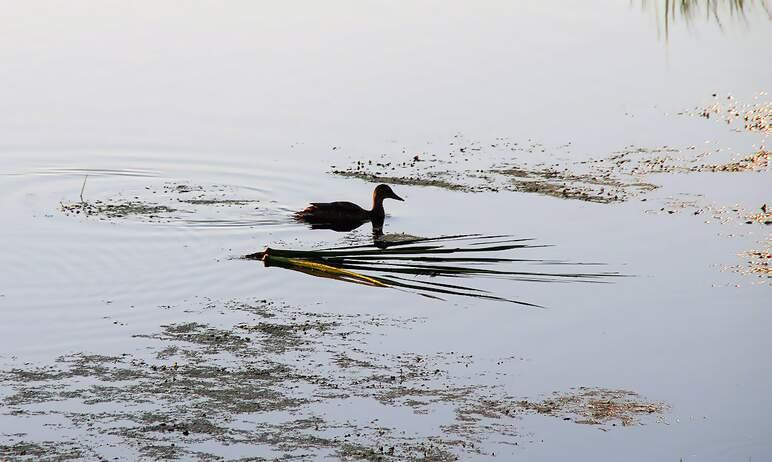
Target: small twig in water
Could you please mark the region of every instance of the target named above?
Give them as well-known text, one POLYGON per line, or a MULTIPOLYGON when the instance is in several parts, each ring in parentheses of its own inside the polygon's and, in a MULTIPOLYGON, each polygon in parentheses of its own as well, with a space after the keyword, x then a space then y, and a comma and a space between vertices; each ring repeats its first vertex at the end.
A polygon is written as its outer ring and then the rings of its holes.
POLYGON ((80 193, 80 200, 82 203, 85 202, 83 196, 83 195, 85 188, 88 175, 85 175, 84 179, 80 193))

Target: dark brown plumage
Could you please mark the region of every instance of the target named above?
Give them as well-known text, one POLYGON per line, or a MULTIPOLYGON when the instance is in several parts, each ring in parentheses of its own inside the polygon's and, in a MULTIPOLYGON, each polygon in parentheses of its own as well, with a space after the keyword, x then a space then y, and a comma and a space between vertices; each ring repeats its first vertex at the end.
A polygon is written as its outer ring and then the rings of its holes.
POLYGON ((295 219, 313 224, 322 227, 338 230, 347 230, 354 229, 363 223, 369 221, 382 224, 385 216, 383 201, 388 198, 403 201, 388 185, 382 184, 374 188, 372 210, 366 210, 354 203, 342 201, 326 203, 312 203, 304 209, 295 213, 295 219))

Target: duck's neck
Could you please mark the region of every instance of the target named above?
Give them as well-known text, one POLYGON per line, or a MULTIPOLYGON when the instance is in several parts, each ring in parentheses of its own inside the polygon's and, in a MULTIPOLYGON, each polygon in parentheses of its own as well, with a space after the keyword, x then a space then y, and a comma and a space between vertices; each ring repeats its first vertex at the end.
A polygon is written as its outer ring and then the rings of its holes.
POLYGON ((383 198, 375 196, 373 198, 373 204, 372 209, 370 213, 371 218, 377 220, 382 220, 385 216, 385 212, 383 206, 383 198))

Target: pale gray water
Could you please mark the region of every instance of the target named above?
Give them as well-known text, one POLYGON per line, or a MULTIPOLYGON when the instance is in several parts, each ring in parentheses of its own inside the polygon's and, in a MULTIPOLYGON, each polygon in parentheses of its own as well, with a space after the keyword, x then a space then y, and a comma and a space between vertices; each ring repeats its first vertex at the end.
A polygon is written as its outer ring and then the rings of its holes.
MULTIPOLYGON (((500 439, 485 442, 481 461, 493 450, 499 460, 766 460, 772 452, 768 393, 772 379, 766 354, 772 346, 768 279, 720 270, 744 262, 737 255, 770 238, 764 225, 704 223, 705 217, 645 213, 680 193, 701 194, 700 201, 752 210, 769 201, 769 173, 653 175, 660 188, 643 201, 604 205, 512 192, 470 194, 416 186, 394 186, 406 203, 387 202, 386 231, 428 236, 465 233, 510 234, 555 246, 524 251, 516 256, 607 263, 610 269, 636 275, 607 285, 479 282, 477 286, 548 307, 543 311, 460 297, 436 302, 410 293, 333 282, 234 259, 267 246, 298 248, 369 240, 367 224, 350 235, 310 230, 289 220, 289 213, 312 200, 350 199, 365 204, 373 185, 328 174, 329 167, 381 156, 445 154, 456 135, 486 144, 500 137, 543 143, 547 155, 573 159, 606 156, 626 146, 689 146, 748 154, 765 142, 764 135, 732 131, 720 121, 674 115, 712 102, 714 93, 750 102, 772 84, 768 45, 772 40, 768 6, 752 2, 742 18, 722 11, 722 28, 701 15, 669 24, 667 43, 653 7, 625 2, 422 2, 404 6, 382 2, 309 2, 284 6, 253 2, 218 3, 4 2, 0 30, 0 215, 0 364, 5 369, 47 364, 68 353, 148 355, 149 342, 132 335, 158 332, 161 325, 193 321, 227 327, 253 319, 222 307, 225 300, 271 299, 313 312, 423 318, 408 329, 398 324, 365 341, 369 351, 386 354, 458 352, 476 357, 469 384, 496 384, 509 395, 534 397, 583 385, 632 390, 670 406, 662 422, 607 431, 541 416, 516 421, 518 447, 500 439), (165 221, 131 217, 103 220, 63 214, 59 202, 77 201, 86 174, 85 199, 178 197, 163 188, 198 184, 227 198, 254 201, 240 206, 185 207, 165 221), (513 356, 524 358, 507 364, 506 375, 497 375, 496 360, 513 356), (201 309, 210 298, 219 308, 201 309)), ((45 412, 64 403, 34 405, 43 415, 14 415, 8 403, 0 407, 0 447, 20 441, 88 440, 100 457, 136 458, 133 443, 68 424, 65 415, 45 412)), ((332 421, 368 422, 376 415, 385 425, 417 435, 434 435, 453 409, 437 409, 425 415, 363 398, 317 404, 311 411, 332 421)), ((203 441, 190 446, 228 458, 282 455, 273 445, 223 445, 203 441)), ((283 416, 257 413, 248 422, 281 420, 283 416)))

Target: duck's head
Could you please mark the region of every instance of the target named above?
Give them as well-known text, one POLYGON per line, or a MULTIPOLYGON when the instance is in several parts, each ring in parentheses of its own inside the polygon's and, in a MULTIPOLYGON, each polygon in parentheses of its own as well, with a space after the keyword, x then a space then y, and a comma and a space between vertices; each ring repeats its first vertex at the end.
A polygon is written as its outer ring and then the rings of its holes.
POLYGON ((373 193, 373 199, 375 203, 381 202, 385 199, 389 198, 401 201, 405 201, 395 193, 391 188, 391 187, 385 184, 379 184, 375 189, 373 193))

